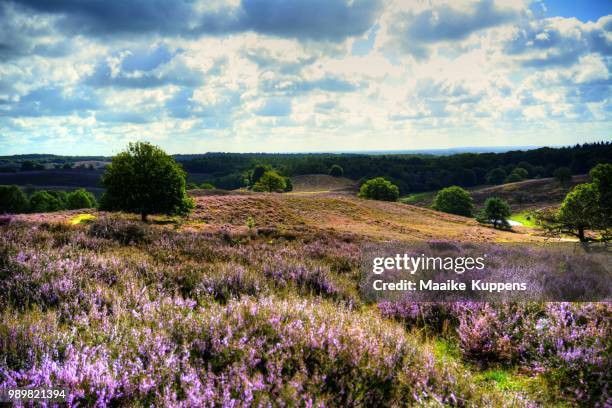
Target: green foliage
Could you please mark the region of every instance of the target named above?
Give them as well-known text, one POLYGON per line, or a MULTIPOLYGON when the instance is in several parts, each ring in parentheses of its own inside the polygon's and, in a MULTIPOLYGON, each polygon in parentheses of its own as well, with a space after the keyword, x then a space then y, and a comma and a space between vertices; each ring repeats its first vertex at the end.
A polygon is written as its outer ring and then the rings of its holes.
POLYGON ((506 178, 506 173, 503 168, 499 167, 494 169, 493 169, 487 173, 486 178, 487 184, 491 184, 495 185, 502 184, 506 178))
POLYGON ((161 149, 147 142, 129 143, 128 149, 114 157, 102 178, 102 184, 106 189, 101 201, 101 208, 108 210, 118 210, 139 213, 143 221, 147 220, 147 215, 161 213, 169 215, 183 215, 189 213, 194 206, 193 200, 186 195, 185 186, 185 172, 174 160, 161 149))
POLYGON ((396 201, 399 196, 399 191, 398 187, 382 177, 377 177, 363 183, 360 189, 358 196, 364 198, 385 201, 396 201))
POLYGON ((277 173, 273 171, 266 171, 253 186, 253 191, 262 192, 284 192, 287 186, 285 179, 277 173))
POLYGON ((558 167, 553 173, 553 177, 559 181, 561 185, 566 185, 572 178, 572 173, 569 167, 558 167))
POLYGON ((505 180, 506 183, 518 182, 519 181, 525 180, 528 176, 528 171, 521 167, 516 167, 505 180))
POLYGON ((483 210, 479 214, 477 218, 479 222, 484 222, 486 223, 491 222, 495 228, 501 227, 502 228, 509 228, 509 224, 507 220, 511 213, 510 205, 504 200, 498 197, 490 197, 485 202, 483 210))
POLYGON ((344 175, 344 171, 342 167, 336 164, 332 165, 329 171, 329 174, 334 177, 341 177, 344 175))
POLYGON ((602 163, 594 167, 589 173, 598 196, 598 200, 599 206, 607 217, 609 222, 612 215, 612 164, 608 163, 604 164, 602 163))
POLYGON ((27 212, 29 204, 26 196, 19 187, 15 185, 9 186, 0 186, 0 213, 11 213, 13 214, 27 212))
POLYGON ((48 212, 57 211, 63 209, 62 203, 53 195, 46 191, 42 190, 34 193, 30 198, 30 210, 33 212, 48 212))
POLYGON ((284 190, 285 192, 289 192, 293 190, 293 185, 290 177, 285 177, 284 180, 286 185, 284 190))
POLYGON ((267 171, 271 171, 271 170, 270 166, 260 164, 255 166, 255 167, 252 171, 250 178, 250 185, 255 185, 263 176, 267 171))
POLYGON ((92 208, 96 207, 97 203, 95 197, 89 192, 84 189, 78 189, 68 194, 67 201, 67 209, 71 209, 92 208))
POLYGON ((205 182, 200 185, 200 189, 215 189, 215 187, 214 185, 210 183, 205 182))
POLYGON ((597 191, 593 184, 579 184, 565 198, 557 214, 557 221, 569 230, 575 230, 580 241, 587 241, 584 230, 593 229, 598 225, 600 214, 597 191))
POLYGON ((198 188, 197 184, 193 182, 190 182, 186 184, 186 189, 189 190, 197 189, 198 188))
POLYGON ((433 201, 432 208, 436 210, 448 213, 470 217, 472 216, 473 206, 473 200, 469 192, 458 186, 453 186, 442 189, 438 192, 433 201))

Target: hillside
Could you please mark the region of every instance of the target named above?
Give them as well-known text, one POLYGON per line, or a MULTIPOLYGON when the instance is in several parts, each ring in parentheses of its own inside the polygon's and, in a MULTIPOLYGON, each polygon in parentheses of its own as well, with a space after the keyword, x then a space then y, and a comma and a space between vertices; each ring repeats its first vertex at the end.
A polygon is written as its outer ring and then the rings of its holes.
MULTIPOLYGON (((563 200, 567 193, 577 184, 588 182, 588 175, 575 175, 571 182, 566 185, 561 185, 555 178, 547 178, 524 180, 524 181, 493 186, 481 186, 468 189, 472 196, 477 207, 482 206, 487 198, 495 196, 500 197, 507 201, 515 211, 533 209, 559 205, 563 200)), ((403 201, 421 207, 430 207, 436 192, 429 192, 410 195, 403 201)))
POLYGON ((293 185, 293 193, 308 193, 315 192, 319 193, 326 192, 349 192, 354 193, 358 187, 356 182, 347 178, 341 177, 334 177, 322 174, 313 174, 309 175, 299 175, 291 178, 293 185))
MULTIPOLYGON (((541 238, 516 232, 506 232, 479 225, 475 220, 409 205, 360 199, 354 196, 340 195, 298 195, 254 193, 219 195, 200 195, 200 191, 210 194, 208 190, 194 190, 193 194, 196 204, 195 210, 185 221, 182 228, 187 230, 217 232, 222 227, 239 236, 247 232, 247 220, 250 216, 260 230, 275 233, 279 231, 287 235, 315 234, 329 232, 352 235, 363 239, 408 241, 433 239, 484 242, 537 241, 541 238)), ((67 222, 76 215, 88 211, 66 211, 53 213, 19 215, 19 219, 38 221, 54 221, 67 222)), ((163 220, 163 216, 156 219, 163 220)))

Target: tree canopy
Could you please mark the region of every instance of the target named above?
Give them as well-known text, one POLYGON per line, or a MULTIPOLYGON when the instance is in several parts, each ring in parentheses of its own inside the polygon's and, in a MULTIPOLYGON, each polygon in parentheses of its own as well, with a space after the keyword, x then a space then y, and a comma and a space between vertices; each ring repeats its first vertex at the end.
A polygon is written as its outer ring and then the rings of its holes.
POLYGON ((369 180, 362 184, 358 196, 364 198, 385 201, 396 201, 399 196, 399 191, 398 187, 382 177, 376 177, 376 178, 369 180))
POLYGON ((470 217, 472 216, 473 206, 473 200, 469 192, 458 186, 452 186, 440 190, 435 196, 432 208, 436 210, 448 213, 470 217))

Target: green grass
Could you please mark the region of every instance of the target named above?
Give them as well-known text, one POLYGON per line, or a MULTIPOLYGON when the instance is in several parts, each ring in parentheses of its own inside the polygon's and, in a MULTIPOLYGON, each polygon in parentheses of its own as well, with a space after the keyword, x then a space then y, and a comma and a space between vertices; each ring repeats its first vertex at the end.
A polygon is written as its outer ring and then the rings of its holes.
POLYGON ((399 199, 399 201, 405 204, 417 205, 421 205, 428 204, 432 201, 436 192, 430 191, 432 192, 413 193, 399 199))
POLYGON ((520 222, 523 226, 530 227, 536 227, 535 220, 535 218, 531 212, 527 211, 522 211, 524 212, 515 213, 510 216, 509 219, 515 221, 520 222))

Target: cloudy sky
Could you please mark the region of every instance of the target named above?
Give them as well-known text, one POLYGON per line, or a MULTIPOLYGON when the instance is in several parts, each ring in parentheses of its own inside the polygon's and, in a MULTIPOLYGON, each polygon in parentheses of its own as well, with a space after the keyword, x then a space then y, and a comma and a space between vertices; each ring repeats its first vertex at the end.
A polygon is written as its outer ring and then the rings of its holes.
POLYGON ((53 0, 4 1, 0 1, 0 153, 111 154, 121 150, 128 141, 149 140, 176 154, 212 151, 340 151, 441 148, 461 146, 555 145, 612 139, 612 7, 610 1, 498 1, 228 0, 53 0))

